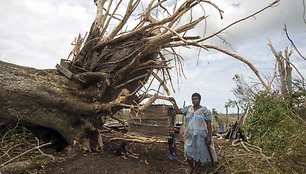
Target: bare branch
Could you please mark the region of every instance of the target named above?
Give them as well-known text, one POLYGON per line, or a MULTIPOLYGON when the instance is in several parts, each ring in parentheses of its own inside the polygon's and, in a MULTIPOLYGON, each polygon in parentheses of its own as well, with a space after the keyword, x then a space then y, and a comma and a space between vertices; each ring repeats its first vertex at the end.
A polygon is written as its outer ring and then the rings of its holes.
POLYGON ((289 36, 286 25, 284 25, 284 30, 288 39, 291 43, 294 48, 297 52, 301 58, 303 58, 306 62, 306 59, 301 53, 296 46, 292 40, 289 36))
POLYGON ((145 98, 149 98, 149 99, 146 103, 139 107, 139 111, 143 111, 151 105, 152 105, 153 102, 157 99, 168 100, 169 102, 169 97, 159 95, 156 93, 157 94, 149 95, 151 94, 144 95, 145 98))
POLYGON ((108 36, 108 39, 110 39, 114 38, 117 34, 122 28, 124 26, 131 15, 136 8, 138 4, 140 1, 141 0, 136 0, 136 2, 135 2, 132 0, 130 0, 127 7, 126 12, 123 19, 121 21, 113 30, 108 36))
MULTIPOLYGON (((281 52, 279 52, 277 53, 272 44, 271 41, 269 41, 268 46, 271 48, 272 52, 278 61, 282 61, 283 60, 287 63, 291 65, 299 75, 303 81, 305 80, 303 75, 302 75, 298 69, 294 64, 289 61, 287 60, 289 59, 284 58, 281 52)), ((288 54, 287 57, 289 56, 288 54)))
POLYGON ((156 73, 152 72, 152 75, 160 82, 161 86, 163 86, 164 89, 168 96, 170 95, 170 92, 166 85, 166 83, 165 78, 163 81, 156 73))
POLYGON ((2 167, 15 160, 28 153, 34 150, 40 149, 40 148, 51 144, 51 142, 50 142, 48 143, 47 143, 40 145, 37 146, 22 153, 10 159, 2 164, 1 163, 1 167, 2 167))
POLYGON ((221 52, 226 54, 244 63, 249 66, 249 67, 255 74, 267 91, 269 91, 270 90, 269 86, 263 79, 259 73, 258 69, 250 62, 248 61, 244 58, 239 55, 235 54, 223 49, 213 45, 202 45, 206 48, 214 49, 221 52))
POLYGON ((305 24, 306 24, 305 11, 305 0, 303 0, 303 19, 305 24))
POLYGON ((209 39, 217 35, 226 30, 234 25, 239 23, 252 17, 253 17, 258 14, 262 12, 271 7, 272 7, 280 1, 281 0, 276 0, 270 4, 262 9, 248 16, 234 22, 223 28, 211 35, 197 41, 199 42, 209 39))

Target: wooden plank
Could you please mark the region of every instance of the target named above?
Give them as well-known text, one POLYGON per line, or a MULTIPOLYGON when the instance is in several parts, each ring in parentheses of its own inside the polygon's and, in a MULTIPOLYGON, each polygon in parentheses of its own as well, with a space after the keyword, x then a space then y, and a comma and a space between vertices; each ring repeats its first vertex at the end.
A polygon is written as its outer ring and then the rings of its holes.
POLYGON ((130 117, 133 118, 149 119, 156 118, 163 118, 167 119, 172 115, 174 116, 175 114, 173 111, 173 115, 171 112, 171 108, 170 110, 169 106, 163 105, 152 105, 147 108, 142 113, 138 113, 137 117, 136 114, 137 113, 131 112, 131 113, 130 117))
POLYGON ((161 136, 165 136, 169 135, 169 130, 167 126, 151 126, 135 125, 130 125, 128 132, 137 133, 141 133, 147 135, 161 136))
POLYGON ((69 71, 69 70, 58 64, 56 66, 57 70, 67 77, 69 79, 71 79, 73 75, 73 73, 69 71))
POLYGON ((163 126, 168 127, 169 125, 169 123, 167 122, 149 122, 145 121, 147 122, 141 121, 143 122, 129 122, 129 125, 136 125, 151 126, 163 126))
POLYGON ((159 117, 156 118, 152 117, 148 118, 138 117, 130 117, 129 120, 155 120, 160 121, 158 120, 167 121, 170 119, 168 117, 164 118, 157 118, 159 117))
POLYGON ((75 72, 87 72, 89 71, 85 69, 74 65, 72 64, 70 64, 70 71, 75 72))
POLYGON ((60 64, 61 66, 69 70, 70 68, 70 61, 65 59, 61 59, 60 64))

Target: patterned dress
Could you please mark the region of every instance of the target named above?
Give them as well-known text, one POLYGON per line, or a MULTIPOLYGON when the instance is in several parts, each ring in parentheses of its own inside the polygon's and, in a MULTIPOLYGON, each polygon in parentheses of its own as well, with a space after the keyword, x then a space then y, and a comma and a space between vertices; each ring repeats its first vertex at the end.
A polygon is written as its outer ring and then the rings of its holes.
MULTIPOLYGON (((185 117, 184 122, 185 126, 184 139, 184 154, 185 158, 189 160, 193 159, 193 160, 198 162, 205 163, 209 161, 211 161, 207 146, 205 143, 205 139, 206 139, 208 133, 206 120, 211 120, 211 112, 205 107, 202 106, 197 110, 195 112, 193 106, 189 106, 181 109, 182 112, 185 117)), ((211 148, 211 149, 213 156, 215 162, 216 160, 216 155, 214 149, 215 148, 211 148)), ((213 142, 211 146, 213 147, 213 146, 213 142)))

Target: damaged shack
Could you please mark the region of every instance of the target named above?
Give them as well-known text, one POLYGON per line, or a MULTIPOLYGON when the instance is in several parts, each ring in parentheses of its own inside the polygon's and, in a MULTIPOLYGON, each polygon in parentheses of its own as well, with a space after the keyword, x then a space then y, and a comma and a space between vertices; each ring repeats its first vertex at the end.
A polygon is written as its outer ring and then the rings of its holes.
POLYGON ((177 123, 175 120, 176 113, 174 111, 172 106, 168 105, 164 105, 160 104, 161 105, 151 105, 150 107, 146 108, 146 110, 138 114, 132 111, 131 110, 130 116, 128 120, 129 128, 129 133, 134 133, 152 136, 167 136, 169 133, 169 127, 171 126, 176 127, 177 123))

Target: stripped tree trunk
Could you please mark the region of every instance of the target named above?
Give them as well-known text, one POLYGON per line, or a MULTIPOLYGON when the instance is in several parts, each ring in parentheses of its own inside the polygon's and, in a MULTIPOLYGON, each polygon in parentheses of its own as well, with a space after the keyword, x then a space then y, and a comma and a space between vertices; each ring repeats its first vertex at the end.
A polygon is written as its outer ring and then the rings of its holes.
POLYGON ((268 45, 270 46, 271 50, 275 57, 277 62, 277 68, 280 81, 280 91, 282 95, 286 98, 290 100, 292 97, 292 69, 290 60, 290 56, 292 53, 292 51, 288 51, 288 48, 285 49, 284 52, 285 55, 283 56, 282 52, 277 52, 274 48, 271 42, 270 41, 268 45))

